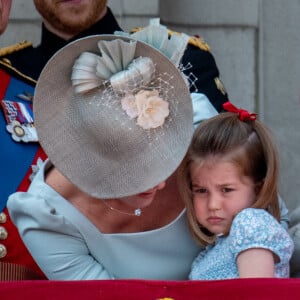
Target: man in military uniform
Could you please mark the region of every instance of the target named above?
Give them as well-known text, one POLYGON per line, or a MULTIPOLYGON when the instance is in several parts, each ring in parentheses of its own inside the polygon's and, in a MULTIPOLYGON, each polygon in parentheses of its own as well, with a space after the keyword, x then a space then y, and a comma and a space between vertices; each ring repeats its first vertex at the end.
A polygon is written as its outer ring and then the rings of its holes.
MULTIPOLYGON (((41 71, 51 56, 61 48, 76 39, 90 35, 99 34, 112 34, 121 29, 111 11, 107 6, 107 1, 95 0, 80 2, 59 2, 51 0, 34 0, 34 4, 43 18, 41 44, 35 48, 28 42, 21 43, 12 47, 8 47, 0 50, 0 98, 3 114, 0 114, 0 133, 1 145, 0 149, 1 165, 0 178, 1 182, 0 193, 0 279, 15 279, 44 278, 42 273, 24 246, 15 227, 12 223, 6 208, 6 203, 8 195, 16 191, 26 191, 37 168, 40 162, 46 159, 46 155, 40 147, 34 129, 34 122, 32 112, 32 102, 35 85, 41 71)), ((208 110, 216 113, 222 110, 222 105, 227 99, 227 95, 219 79, 219 73, 214 59, 206 43, 199 38, 191 37, 182 59, 181 64, 186 77, 191 80, 190 89, 191 93, 205 100, 205 105, 208 110)), ((204 116, 195 116, 198 121, 204 116)))
MULTIPOLYGON (((18 93, 22 94, 24 91, 33 93, 34 81, 19 73, 12 68, 5 64, 5 60, 0 60, 0 106, 3 113, 0 113, 1 167, 0 178, 1 182, 0 193, 0 280, 35 278, 42 278, 43 275, 35 264, 19 236, 18 232, 15 227, 11 222, 6 207, 6 200, 8 196, 12 191, 17 190, 27 189, 28 182, 28 175, 26 175, 28 167, 33 161, 34 154, 37 152, 38 147, 37 143, 25 146, 24 144, 14 142, 9 133, 6 129, 13 117, 15 120, 15 114, 19 109, 20 114, 23 107, 31 111, 30 105, 19 97, 18 102, 9 100, 17 99, 18 93)), ((11 7, 12 1, 8 0, 0 0, 0 35, 4 32, 6 28, 11 7)), ((5 48, 0 50, 1 55, 20 50, 27 45, 22 44, 5 48)), ((22 126, 19 133, 22 134, 22 126)), ((16 133, 19 132, 16 127, 16 133)), ((45 157, 43 153, 40 154, 45 157)))

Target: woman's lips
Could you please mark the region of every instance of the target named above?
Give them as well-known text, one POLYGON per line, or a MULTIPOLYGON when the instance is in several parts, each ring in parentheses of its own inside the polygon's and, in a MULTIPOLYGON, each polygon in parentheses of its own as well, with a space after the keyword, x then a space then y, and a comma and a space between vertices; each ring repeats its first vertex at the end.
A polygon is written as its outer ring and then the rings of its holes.
POLYGON ((156 192, 156 189, 155 191, 141 193, 137 195, 140 197, 141 197, 145 198, 154 196, 156 192))

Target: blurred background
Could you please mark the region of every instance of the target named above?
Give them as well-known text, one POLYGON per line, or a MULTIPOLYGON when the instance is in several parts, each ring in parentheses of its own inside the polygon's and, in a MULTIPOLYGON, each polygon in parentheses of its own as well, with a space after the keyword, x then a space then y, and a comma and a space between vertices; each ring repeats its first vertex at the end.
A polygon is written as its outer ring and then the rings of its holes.
MULTIPOLYGON (((280 193, 291 211, 300 204, 300 196, 297 189, 300 185, 300 45, 300 0, 291 0, 287 1, 275 0, 188 0, 108 0, 108 5, 116 16, 121 27, 127 31, 135 27, 142 27, 147 25, 150 18, 157 17, 161 18, 161 23, 176 31, 182 31, 191 35, 199 35, 207 41, 215 58, 221 74, 221 78, 229 94, 230 99, 234 104, 259 114, 259 119, 266 123, 273 133, 277 142, 280 154, 281 163, 280 184, 280 193)), ((30 40, 36 46, 40 40, 40 18, 34 7, 32 1, 13 0, 12 12, 7 30, 0 38, 0 48, 25 40, 30 40)))

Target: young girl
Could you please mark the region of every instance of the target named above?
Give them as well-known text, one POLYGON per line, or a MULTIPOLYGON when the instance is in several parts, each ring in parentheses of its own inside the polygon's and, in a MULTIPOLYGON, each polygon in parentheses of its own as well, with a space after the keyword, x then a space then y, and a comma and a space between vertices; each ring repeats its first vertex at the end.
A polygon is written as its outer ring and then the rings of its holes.
POLYGON ((227 102, 223 107, 228 111, 201 123, 196 130, 188 153, 180 168, 179 173, 181 179, 181 192, 186 204, 189 226, 195 238, 201 245, 206 247, 193 262, 189 279, 220 279, 244 277, 289 277, 289 263, 293 250, 293 243, 287 232, 279 223, 279 210, 277 185, 278 173, 278 160, 276 150, 269 132, 265 126, 256 119, 256 115, 234 107, 231 103, 227 102))

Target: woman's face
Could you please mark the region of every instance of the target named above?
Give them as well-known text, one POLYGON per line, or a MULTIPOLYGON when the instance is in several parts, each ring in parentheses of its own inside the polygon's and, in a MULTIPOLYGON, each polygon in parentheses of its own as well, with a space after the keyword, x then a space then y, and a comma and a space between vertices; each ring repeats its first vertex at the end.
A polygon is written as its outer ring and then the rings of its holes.
POLYGON ((212 162, 207 162, 202 165, 200 165, 195 162, 191 164, 190 174, 192 182, 193 202, 196 217, 199 223, 213 233, 218 234, 227 233, 231 226, 232 220, 238 212, 253 205, 256 199, 255 185, 252 178, 243 175, 240 169, 234 164, 230 162, 219 160, 215 160, 212 162))
POLYGON ((132 196, 125 197, 118 199, 121 201, 132 207, 137 208, 142 208, 146 207, 150 205, 154 199, 157 192, 157 191, 162 190, 165 186, 166 185, 165 181, 160 183, 151 189, 148 190, 142 193, 137 194, 132 196))

